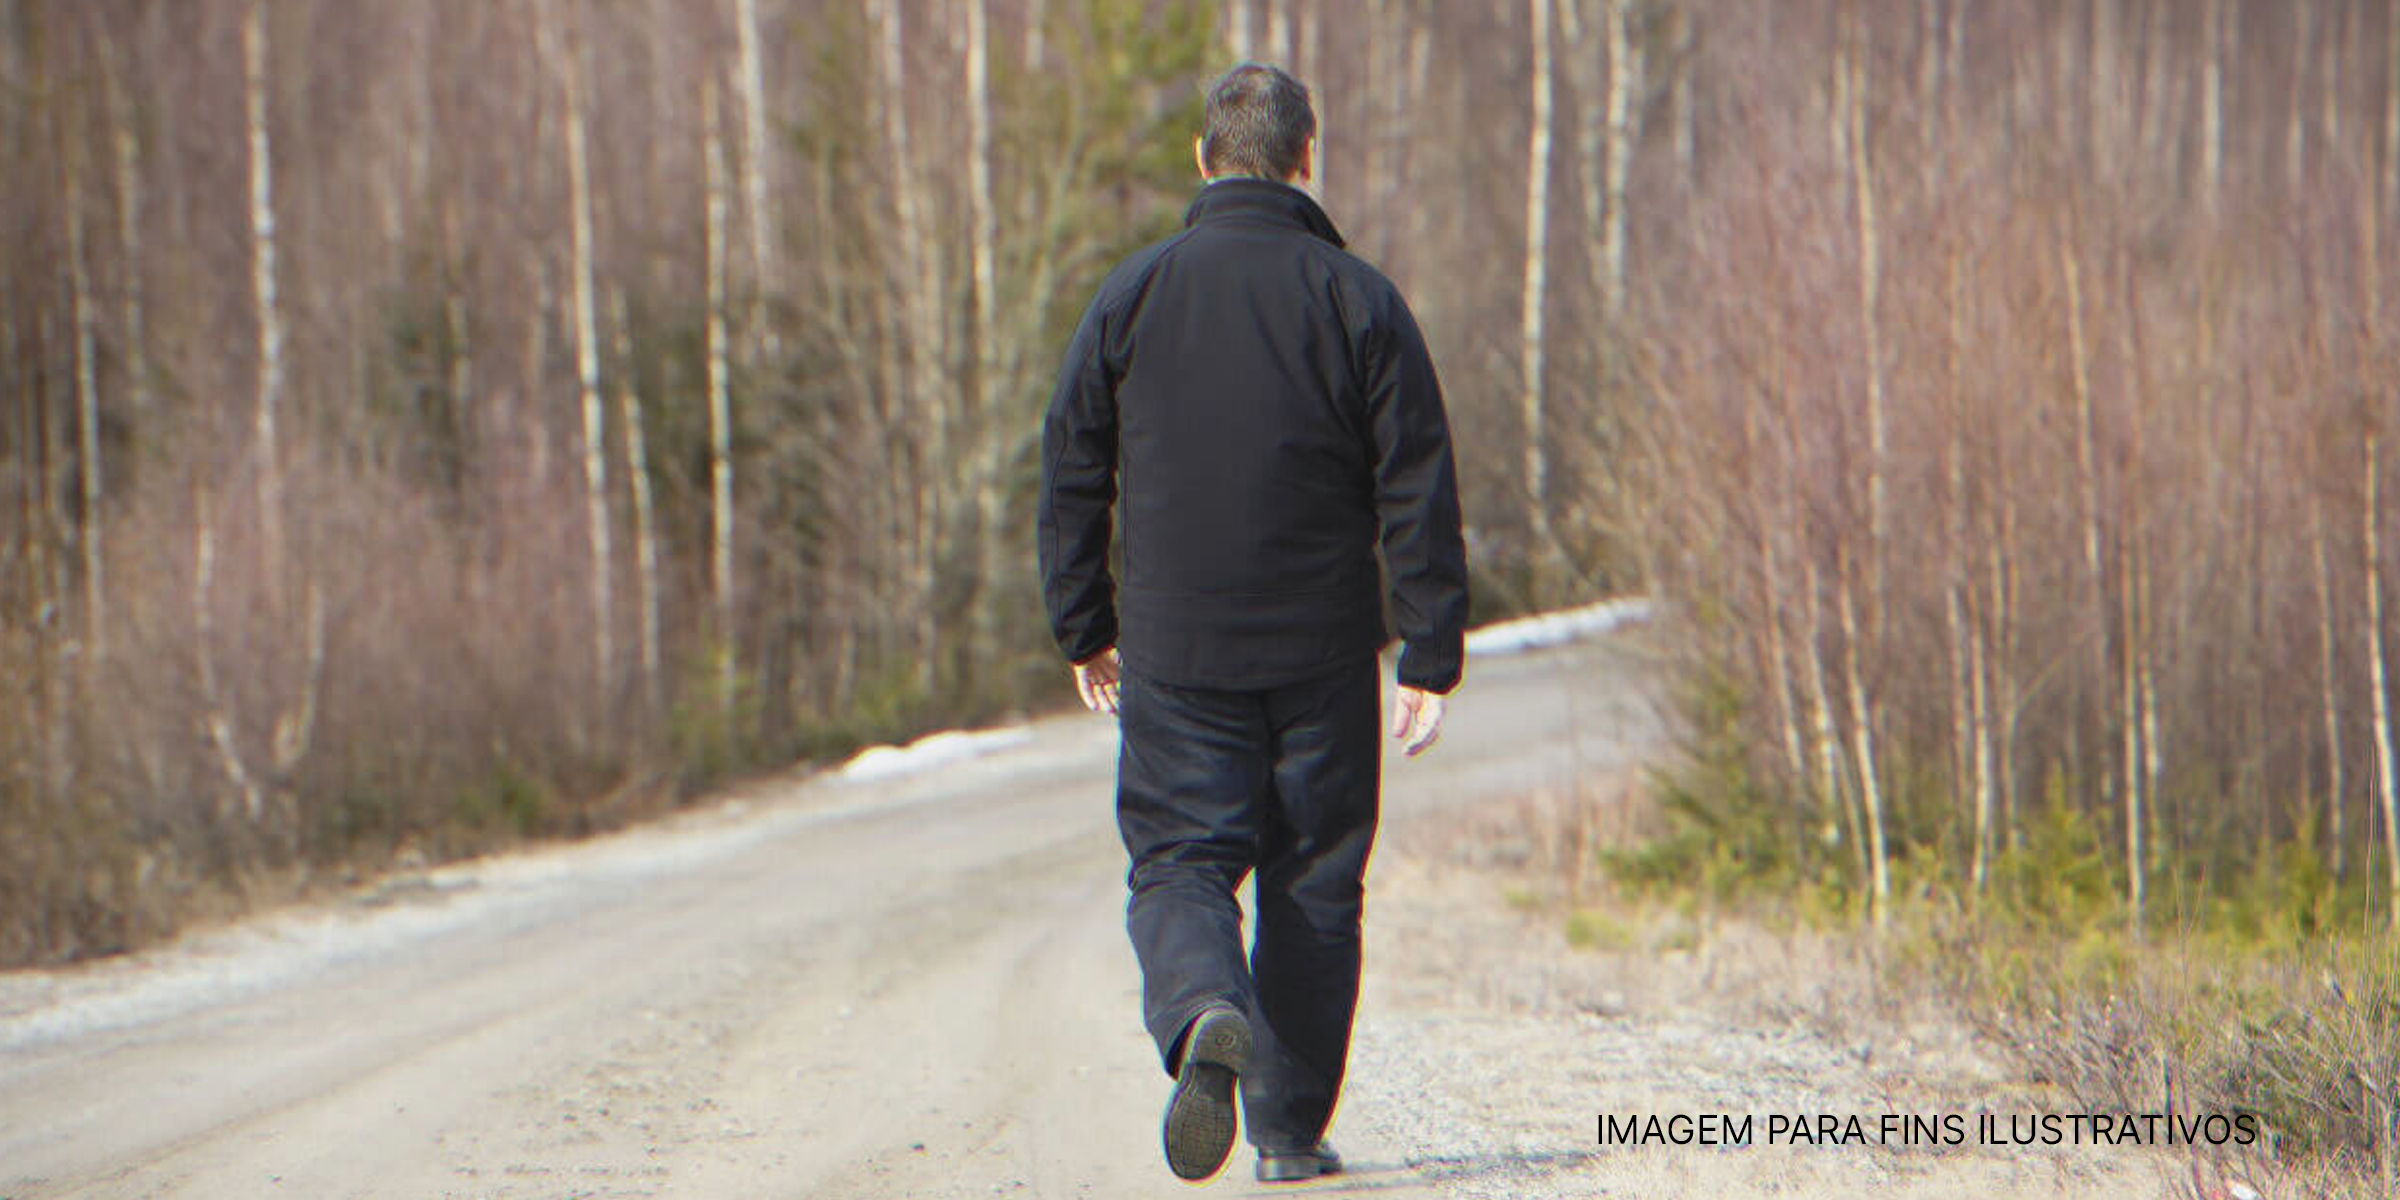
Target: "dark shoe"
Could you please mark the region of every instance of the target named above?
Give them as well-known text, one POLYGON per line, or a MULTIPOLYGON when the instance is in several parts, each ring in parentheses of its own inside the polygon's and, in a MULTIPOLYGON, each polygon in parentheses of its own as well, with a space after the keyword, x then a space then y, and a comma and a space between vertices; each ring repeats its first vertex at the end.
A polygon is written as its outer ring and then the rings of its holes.
POLYGON ((1262 1182, 1293 1182, 1338 1174, 1343 1170, 1340 1157, 1329 1144, 1320 1142, 1314 1149, 1286 1152, 1261 1152, 1257 1166, 1257 1179, 1262 1182))
POLYGON ((1251 1030, 1242 1012, 1227 1004, 1211 1004, 1196 1017, 1186 1035, 1181 1064, 1164 1119, 1163 1140, 1167 1162, 1178 1177, 1187 1180, 1206 1180, 1221 1169, 1235 1141, 1237 1122, 1235 1096, 1239 1073, 1246 1067, 1252 1048, 1251 1030))

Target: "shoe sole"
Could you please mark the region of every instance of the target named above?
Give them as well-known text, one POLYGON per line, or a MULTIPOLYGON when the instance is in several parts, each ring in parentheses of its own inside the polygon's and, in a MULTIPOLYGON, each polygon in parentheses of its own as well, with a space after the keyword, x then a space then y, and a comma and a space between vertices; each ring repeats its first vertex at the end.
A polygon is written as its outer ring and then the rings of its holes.
POLYGON ((1331 1162, 1312 1156, 1279 1156, 1276 1165, 1268 1166, 1263 1161, 1256 1175, 1260 1183, 1300 1182, 1340 1174, 1341 1168, 1337 1161, 1331 1162))
POLYGON ((1163 1135, 1165 1153, 1171 1169, 1183 1180, 1200 1181, 1216 1175, 1229 1157, 1237 1131, 1235 1096, 1239 1073, 1246 1066, 1251 1050, 1251 1035, 1246 1021, 1237 1013, 1218 1012, 1202 1020, 1191 1032, 1165 1119, 1163 1135))

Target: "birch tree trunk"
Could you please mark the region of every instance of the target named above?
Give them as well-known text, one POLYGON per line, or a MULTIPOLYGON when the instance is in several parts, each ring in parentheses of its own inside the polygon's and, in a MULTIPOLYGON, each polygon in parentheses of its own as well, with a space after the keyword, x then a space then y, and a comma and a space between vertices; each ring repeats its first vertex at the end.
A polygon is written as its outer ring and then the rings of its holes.
POLYGON ((1688 188, 1696 185, 1695 104, 1694 78, 1697 70, 1694 54, 1694 18, 1687 7, 1677 4, 1668 14, 1673 30, 1674 62, 1671 89, 1672 126, 1671 141, 1679 179, 1688 188))
POLYGON ((1633 108, 1642 88, 1643 64, 1628 35, 1627 0, 1602 0, 1608 49, 1609 77, 1606 117, 1608 148, 1605 220, 1601 236, 1600 254, 1602 315, 1611 332, 1621 328, 1626 290, 1626 259, 1627 199, 1631 157, 1637 135, 1638 116, 1633 108))
POLYGON ((2226 39, 2224 0, 2203 0, 2204 53, 2202 87, 2202 128, 2200 142, 2203 206, 2213 213, 2217 209, 2222 176, 2224 44, 2226 39))
POLYGON ((2380 578, 2379 451, 2377 430, 2369 429, 2364 440, 2365 471, 2362 508, 2364 536, 2367 659, 2369 668, 2377 786, 2384 833, 2389 885, 2387 890, 2392 924, 2400 927, 2400 831, 2400 786, 2396 786, 2393 742, 2382 632, 2382 607, 2380 578))
POLYGON ((71 131, 62 131, 63 182, 76 400, 80 475, 78 540, 82 555, 84 600, 83 625, 88 652, 94 661, 105 659, 107 639, 102 546, 103 532, 99 506, 102 485, 95 355, 94 316, 87 260, 83 184, 84 157, 82 141, 71 131))
POLYGON ((1547 461, 1544 443, 1544 314, 1546 279, 1549 174, 1551 166, 1553 76, 1549 0, 1528 0, 1531 28, 1531 124, 1527 162, 1525 254, 1522 279, 1520 362, 1525 484, 1530 524, 1536 540, 1535 556, 1548 557, 1551 539, 1547 514, 1547 461))
POLYGON ((943 359, 938 301, 943 291, 914 161, 907 107, 912 88, 905 69, 905 21, 897 0, 880 0, 875 7, 879 28, 887 144, 894 177, 893 199, 906 271, 901 312, 907 327, 900 332, 910 350, 904 384, 897 393, 898 404, 919 406, 924 418, 924 445, 915 479, 913 535, 909 543, 910 609, 915 617, 919 688, 930 698, 937 680, 938 629, 935 570, 944 506, 942 475, 950 461, 948 406, 938 377, 943 359))
POLYGON ((1804 636, 1801 640, 1808 725, 1818 772, 1817 788, 1822 801, 1831 807, 1849 833, 1863 878, 1871 880, 1875 870, 1863 814, 1857 811, 1856 801, 1842 785, 1841 761, 1844 753, 1836 726, 1821 641, 1823 618, 1821 607, 1822 581, 1809 547, 1801 546, 1804 636))
POLYGON ((710 443, 712 588, 716 623, 715 654, 720 708, 730 713, 736 697, 735 609, 732 420, 729 391, 726 266, 727 186, 717 88, 713 78, 703 82, 704 236, 706 307, 706 362, 710 443))
POLYGON ((142 275, 143 254, 139 139, 135 129, 135 109, 113 47, 102 59, 108 73, 110 130, 115 172, 123 331, 123 346, 129 405, 137 422, 149 416, 150 386, 142 275))
POLYGON ((1292 66, 1293 41, 1288 9, 1293 0, 1264 0, 1266 7, 1266 44, 1264 48, 1268 61, 1274 65, 1288 68, 1292 66))
POLYGON ((1847 555, 1837 552, 1836 601, 1844 647, 1844 673, 1852 725, 1853 757, 1858 776, 1859 793, 1865 816, 1874 924, 1880 929, 1889 922, 1890 884, 1883 804, 1880 789, 1874 737, 1875 711, 1866 689, 1860 665, 1861 632, 1847 555))
POLYGON ((767 303, 779 290, 779 279, 769 242, 775 229, 775 216, 764 167, 767 160, 766 110, 757 0, 736 0, 738 69, 743 106, 744 138, 742 172, 751 268, 751 293, 745 319, 754 367, 779 360, 781 353, 779 334, 767 316, 767 303))
POLYGON ((1879 233, 1864 111, 1866 80, 1860 47, 1852 46, 1850 55, 1848 138, 1859 243, 1860 310, 1865 343, 1868 434, 1867 488, 1868 508, 1867 593, 1873 625, 1880 626, 1884 609, 1883 561, 1887 538, 1887 419, 1884 390, 1879 296, 1880 292, 1879 233))
POLYGON ((2385 104, 2384 186, 2385 202, 2400 215, 2400 11, 2386 11, 2387 36, 2385 82, 2385 104))
POLYGON ((999 645, 1003 577, 1007 576, 1011 546, 1003 473, 1006 462, 1005 448, 1014 432, 1001 408, 1002 393, 996 377, 994 248, 997 237, 992 175, 992 140, 986 0, 965 0, 966 102, 969 122, 970 361, 964 380, 968 386, 967 406, 983 444, 977 456, 976 510, 980 518, 977 540, 977 605, 974 618, 975 645, 988 648, 999 645))
POLYGON ((546 3, 540 8, 544 37, 561 81, 564 135, 568 168, 572 264, 570 286, 583 446, 582 467, 590 564, 589 597, 593 624, 592 647, 596 685, 605 693, 614 686, 613 612, 613 547, 608 515, 604 409, 600 388, 594 289, 592 206, 587 150, 579 39, 557 28, 555 11, 546 3))
POLYGON ((245 123, 248 151, 253 289, 257 329, 254 446, 258 472, 257 491, 268 578, 280 581, 284 554, 283 502, 278 425, 284 374, 284 333, 277 291, 277 230, 272 188, 272 166, 267 87, 268 34, 265 25, 265 0, 251 0, 243 16, 245 123))
POLYGON ((2141 619, 2138 590, 2133 584, 2136 574, 2134 538, 2120 538, 2119 569, 2126 583, 2120 590, 2120 711, 2121 767, 2125 829, 2125 845, 2130 926, 2137 936, 2141 933, 2146 892, 2144 840, 2144 755, 2141 736, 2144 725, 2142 710, 2141 619))
POLYGON ((2345 786, 2338 685, 2336 629, 2321 501, 2310 500, 2310 542, 2315 599, 2317 603, 2322 712, 2327 760, 2327 813, 2330 848, 2329 864, 2332 876, 2339 882, 2346 876, 2345 786))
POLYGON ((2291 72, 2285 141, 2287 187, 2296 194, 2301 188, 2305 164, 2306 126, 2305 113, 2307 105, 2305 87, 2309 74, 2308 67, 2311 60, 2311 29, 2314 4, 2309 0, 2291 0, 2296 25, 2291 72))
POLYGON ((626 306, 621 291, 611 291, 611 326, 619 375, 617 392, 626 468, 634 509, 640 665, 644 698, 654 705, 659 703, 662 679, 660 593, 656 523, 643 420, 634 366, 626 306))

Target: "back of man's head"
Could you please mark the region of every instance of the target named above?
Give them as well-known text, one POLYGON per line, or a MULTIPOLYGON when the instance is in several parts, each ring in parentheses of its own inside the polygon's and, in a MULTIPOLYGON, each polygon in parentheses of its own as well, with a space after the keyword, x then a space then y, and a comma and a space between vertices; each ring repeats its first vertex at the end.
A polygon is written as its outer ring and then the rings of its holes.
POLYGON ((1240 175, 1285 182, 1298 172, 1317 126, 1307 87, 1279 67, 1244 61, 1229 70, 1208 89, 1202 140, 1202 160, 1210 178, 1240 175))

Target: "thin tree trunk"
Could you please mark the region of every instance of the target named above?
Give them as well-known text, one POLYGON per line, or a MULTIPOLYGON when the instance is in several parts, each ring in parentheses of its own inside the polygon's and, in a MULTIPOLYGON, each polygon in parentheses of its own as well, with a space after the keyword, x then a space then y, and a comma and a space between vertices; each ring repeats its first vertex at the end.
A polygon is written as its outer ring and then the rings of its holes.
POLYGON ((1364 130, 1361 196, 1367 205, 1379 210, 1387 204, 1392 191, 1388 173, 1388 150, 1395 110, 1386 92, 1395 82, 1392 37, 1392 0, 1368 0, 1365 35, 1367 39, 1365 104, 1361 123, 1364 130))
POLYGON ((1608 48, 1609 78, 1606 118, 1608 145, 1605 220, 1601 237, 1602 313, 1608 331, 1621 329, 1626 293, 1627 200, 1631 156, 1638 133, 1635 104, 1642 87, 1643 63, 1628 34, 1627 0, 1602 0, 1608 48))
POLYGON ((727 187, 717 87, 712 79, 703 84, 706 323, 706 368, 709 411, 711 502, 711 557, 716 629, 713 650, 716 661, 720 708, 730 712, 736 696, 736 666, 732 425, 729 389, 726 266, 727 187))
POLYGON ((150 407, 150 375, 144 308, 141 187, 140 182, 140 144, 135 128, 135 110, 113 50, 103 59, 109 71, 111 137, 115 171, 123 329, 123 350, 130 408, 137 423, 148 418, 150 407))
POLYGON ((979 654, 999 646, 1005 577, 1012 548, 1002 475, 1008 460, 1004 449, 1017 431, 1001 410, 1002 391, 994 371, 997 364, 994 248, 997 237, 992 175, 993 157, 986 0, 963 0, 966 11, 966 102, 969 117, 970 335, 972 350, 964 381, 968 386, 967 408, 982 444, 978 459, 976 510, 981 520, 977 538, 977 603, 974 618, 976 636, 970 649, 979 654))
POLYGON ((1991 737, 1995 750, 1996 816, 1994 842, 1996 851, 2016 845, 2015 807, 2018 788, 2015 753, 2020 704, 2019 684, 2012 665, 2016 645, 2014 619, 2015 572, 2014 539, 2016 527, 2006 468, 2007 456, 2004 450, 1995 456, 1999 468, 1993 487, 1998 510, 1988 557, 1988 579, 1991 631, 1990 659, 1992 696, 1991 711, 1998 715, 1991 737))
POLYGON ((1288 9, 1293 0, 1264 0, 1267 12, 1265 53, 1272 64, 1288 68, 1292 66, 1293 43, 1288 9))
POLYGON ((1547 462, 1544 444, 1544 312, 1546 289, 1548 199, 1552 136, 1551 121, 1553 82, 1549 0, 1528 0, 1531 28, 1531 70, 1532 108, 1526 176, 1526 234, 1522 281, 1520 359, 1525 484, 1530 527, 1534 531, 1537 557, 1548 558, 1551 542, 1547 512, 1547 462))
POLYGON ((2382 608, 2380 578, 2379 459, 2378 432, 2370 428, 2365 437, 2365 471, 2362 509, 2364 532, 2366 623, 2365 627, 2376 757, 2376 779, 2385 839, 2385 864, 2389 873, 2390 920, 2400 928, 2400 787, 2396 787, 2393 741, 2382 632, 2382 608))
POLYGON ((1974 567, 1967 507, 1965 459, 1967 418, 1963 397, 1963 294, 1959 255, 1954 248, 1946 263, 1945 415, 1950 431, 1945 467, 1946 535, 1949 559, 1945 592, 1945 619, 1953 656, 1952 709, 1958 786, 1966 791, 1975 829, 1969 879, 1979 893, 1986 879, 1991 841, 1990 754, 1980 625, 1969 609, 1974 590, 1974 567))
POLYGON ((2318 610, 2322 712, 2327 759, 2327 810, 2331 873, 2338 882, 2346 876, 2345 784, 2342 751, 2335 619, 2321 501, 2312 499, 2310 507, 2310 542, 2315 596, 2318 610))
POLYGON ((907 383, 897 394, 903 405, 912 400, 923 405, 925 442, 915 477, 915 521, 910 546, 912 610, 916 618, 917 681, 924 696, 932 697, 937 679, 937 657, 940 652, 935 571, 944 513, 944 474, 950 462, 949 406, 938 379, 942 361, 939 266, 915 169, 906 99, 915 90, 906 74, 905 21, 897 0, 882 0, 876 5, 883 76, 886 135, 894 178, 893 199, 907 272, 906 297, 901 307, 908 327, 904 332, 910 351, 907 383))
POLYGON ((204 492, 196 500, 193 592, 194 644, 198 680, 205 713, 202 723, 227 779, 241 797, 244 816, 255 822, 263 812, 262 789, 240 751, 229 701, 219 683, 213 659, 214 625, 211 599, 215 567, 215 538, 208 500, 204 492))
POLYGON ((778 292, 779 280, 769 242, 775 230, 775 215, 764 169, 767 159, 766 110, 757 0, 736 0, 738 69, 743 106, 744 138, 742 170, 751 270, 749 305, 745 316, 754 370, 780 359, 780 338, 766 311, 769 300, 778 292))
POLYGON ((595 681, 603 695, 612 690, 615 671, 613 632, 613 543, 608 511, 604 412, 600 386, 595 306, 591 189, 587 156, 580 46, 573 34, 557 29, 555 12, 546 2, 540 10, 544 35, 561 81, 569 185, 571 245, 571 298, 583 446, 582 465, 590 570, 589 584, 595 681))
POLYGON ((1696 186, 1695 103, 1694 81, 1698 65, 1694 60, 1694 20, 1688 8, 1680 5, 1669 10, 1668 19, 1673 25, 1674 71, 1671 85, 1672 129, 1671 141, 1679 179, 1687 189, 1696 186))
POLYGON ((1837 554, 1836 601, 1844 644, 1844 669, 1852 726, 1853 758, 1858 774, 1860 796, 1866 820, 1874 921, 1878 929, 1889 923, 1890 885, 1884 816, 1874 739, 1874 710, 1864 685, 1859 649, 1861 634, 1846 555, 1837 554))
POLYGON ((2120 538, 2119 569, 2126 583, 2120 590, 2121 645, 2119 649, 2120 673, 2122 779, 2130 925, 2137 936, 2141 933, 2146 892, 2144 840, 2142 716, 2141 619, 2137 589, 2133 586, 2136 570, 2132 537, 2120 538))
POLYGON ((2385 83, 2385 102, 2384 191, 2387 204, 2400 214, 2400 10, 2386 9, 2387 37, 2385 83))
POLYGON ((2217 209, 2222 173, 2223 125, 2223 81, 2226 33, 2223 0, 2203 0, 2204 53, 2202 91, 2201 163, 2203 206, 2213 212, 2217 209))
POLYGON ((256 402, 254 420, 254 451, 257 461, 257 493, 269 580, 280 580, 284 553, 283 506, 278 422, 284 375, 284 332, 277 292, 277 230, 272 188, 272 167, 267 84, 266 0, 253 0, 244 11, 243 26, 245 119, 248 149, 253 288, 256 319, 256 402))
POLYGON ((1865 77, 1861 47, 1852 46, 1848 145, 1853 179, 1860 253, 1859 260, 1860 311, 1865 342, 1868 433, 1867 489, 1868 505, 1867 592, 1872 624, 1879 629, 1885 608, 1883 566, 1888 530, 1886 468, 1888 453, 1887 418, 1884 391, 1879 295, 1880 291, 1879 233, 1864 111, 1865 77))
POLYGON ((621 291, 611 291, 611 318, 615 355, 618 365, 618 403, 626 466, 634 512, 640 654, 643 694, 653 704, 660 702, 659 688, 662 681, 660 595, 656 524, 642 412, 636 378, 626 306, 621 291))
POLYGON ((2287 187, 2296 195, 2301 188, 2305 169, 2306 123, 2304 115, 2306 108, 2305 84, 2309 76, 2308 66, 2312 58, 2311 28, 2314 5, 2311 0, 2290 0, 2296 26, 2295 32, 2285 140, 2287 187))
POLYGON ((87 262, 83 187, 84 145, 75 132, 62 130, 61 145, 64 173, 64 196, 78 433, 80 500, 78 539, 82 554, 84 603, 82 628, 92 661, 105 659, 107 640, 102 546, 103 532, 99 509, 102 486, 93 308, 87 262))
POLYGON ((1842 786, 1841 757, 1843 752, 1835 722, 1820 641, 1823 624, 1821 601, 1822 583, 1808 546, 1801 547, 1804 634, 1802 641, 1807 720, 1818 772, 1817 789, 1823 802, 1830 805, 1848 831, 1849 840, 1857 855, 1862 881, 1871 881, 1875 870, 1862 814, 1857 812, 1854 798, 1842 786))

